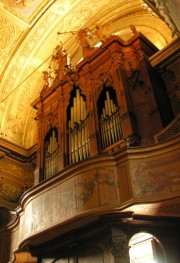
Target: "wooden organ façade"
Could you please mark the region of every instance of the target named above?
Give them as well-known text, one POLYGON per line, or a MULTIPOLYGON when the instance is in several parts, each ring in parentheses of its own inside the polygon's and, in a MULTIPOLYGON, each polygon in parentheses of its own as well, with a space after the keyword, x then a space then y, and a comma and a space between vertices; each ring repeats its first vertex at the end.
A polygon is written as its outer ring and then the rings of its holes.
POLYGON ((67 166, 97 155, 117 151, 124 147, 128 146, 133 147, 153 144, 153 136, 165 125, 171 121, 173 116, 164 85, 158 74, 154 72, 148 60, 150 56, 157 52, 157 48, 153 45, 141 34, 137 32, 128 41, 124 41, 117 36, 113 36, 103 39, 102 45, 98 48, 94 48, 84 45, 83 48, 84 59, 74 67, 71 65, 67 65, 67 54, 62 48, 56 47, 56 53, 53 57, 52 61, 56 63, 56 74, 53 78, 46 73, 46 84, 41 92, 40 97, 31 104, 37 111, 37 119, 39 127, 38 154, 38 162, 36 172, 36 183, 45 179, 55 174, 67 166))

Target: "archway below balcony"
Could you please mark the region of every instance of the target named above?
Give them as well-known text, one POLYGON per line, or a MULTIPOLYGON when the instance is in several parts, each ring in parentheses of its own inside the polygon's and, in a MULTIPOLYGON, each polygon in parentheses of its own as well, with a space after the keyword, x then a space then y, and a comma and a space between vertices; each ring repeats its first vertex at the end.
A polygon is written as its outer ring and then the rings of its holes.
POLYGON ((143 232, 141 232, 136 234, 130 239, 129 244, 129 249, 130 263, 166 263, 164 250, 162 245, 160 241, 154 236, 151 234, 143 232))

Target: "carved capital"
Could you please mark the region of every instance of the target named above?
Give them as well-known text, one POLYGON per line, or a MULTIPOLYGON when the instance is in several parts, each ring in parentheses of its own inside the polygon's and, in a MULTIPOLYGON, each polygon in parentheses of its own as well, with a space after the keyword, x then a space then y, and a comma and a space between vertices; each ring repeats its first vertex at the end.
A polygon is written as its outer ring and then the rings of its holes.
POLYGON ((120 263, 120 262, 125 263, 129 263, 129 249, 126 234, 121 230, 115 227, 115 229, 113 226, 112 231, 112 247, 111 251, 113 255, 115 258, 115 262, 120 263))

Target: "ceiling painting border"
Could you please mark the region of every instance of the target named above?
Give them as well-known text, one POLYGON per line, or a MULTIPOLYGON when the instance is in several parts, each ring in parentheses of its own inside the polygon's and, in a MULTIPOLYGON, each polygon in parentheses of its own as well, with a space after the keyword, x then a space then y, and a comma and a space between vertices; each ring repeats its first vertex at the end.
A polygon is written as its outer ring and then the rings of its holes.
POLYGON ((31 27, 38 19, 44 12, 46 10, 56 1, 54 0, 42 0, 39 4, 35 10, 32 10, 34 9, 28 11, 28 5, 26 9, 26 5, 23 10, 27 9, 27 13, 27 15, 29 11, 29 17, 28 15, 26 16, 21 13, 20 9, 16 8, 16 6, 10 5, 7 0, 5 1, 2 2, 4 3, 0 3, 0 9, 12 16, 16 19, 19 20, 25 24, 26 26, 31 27))

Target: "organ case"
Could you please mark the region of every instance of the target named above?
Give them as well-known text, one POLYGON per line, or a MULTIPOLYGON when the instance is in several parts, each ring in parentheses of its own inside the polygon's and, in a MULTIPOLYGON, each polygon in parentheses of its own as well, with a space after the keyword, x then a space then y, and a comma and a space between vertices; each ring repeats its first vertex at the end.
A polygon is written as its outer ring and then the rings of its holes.
MULTIPOLYGON (((39 98, 32 103, 32 106, 37 109, 37 117, 39 133, 38 150, 38 164, 36 172, 36 183, 49 177, 66 167, 68 165, 72 165, 87 158, 93 157, 99 154, 108 153, 119 150, 123 147, 132 147, 140 145, 147 145, 153 143, 153 136, 162 128, 161 119, 155 97, 153 87, 153 79, 150 79, 150 72, 152 69, 149 63, 148 58, 157 51, 156 47, 151 44, 142 34, 137 33, 128 41, 124 41, 117 36, 112 36, 106 39, 98 49, 95 49, 78 64, 74 67, 66 64, 66 59, 60 69, 64 73, 58 74, 52 84, 44 87, 39 98), (50 132, 54 137, 50 138, 48 149, 46 138, 50 132), (49 168, 52 163, 53 169, 49 168)), ((60 54, 64 57, 64 53, 60 54)))

